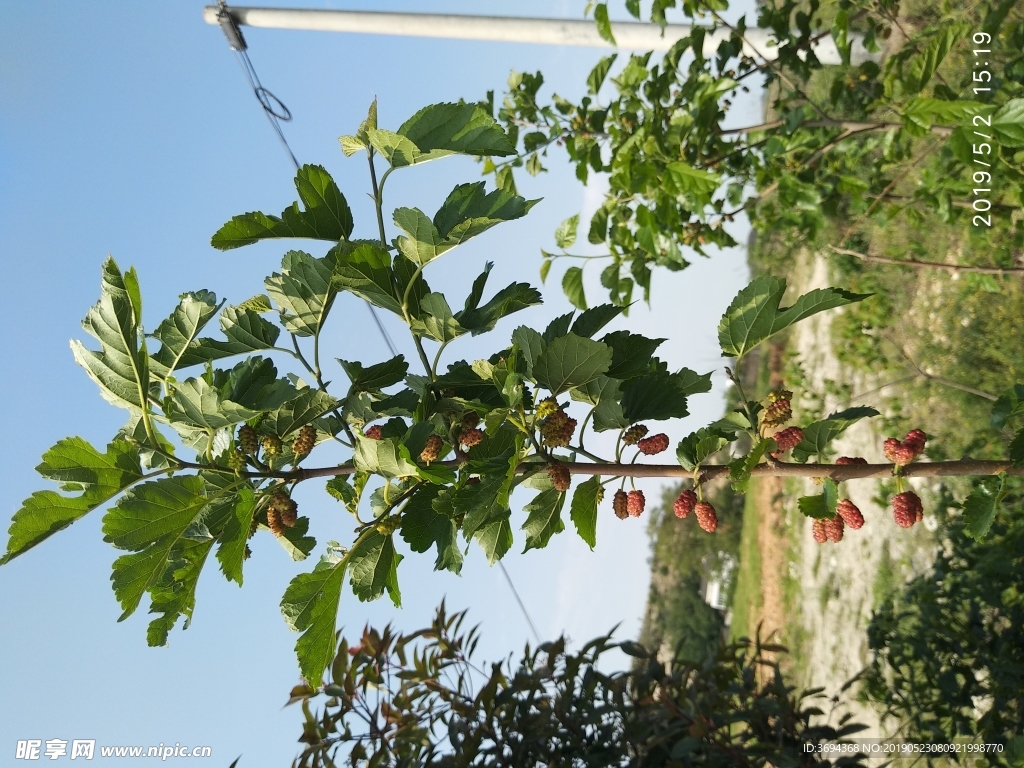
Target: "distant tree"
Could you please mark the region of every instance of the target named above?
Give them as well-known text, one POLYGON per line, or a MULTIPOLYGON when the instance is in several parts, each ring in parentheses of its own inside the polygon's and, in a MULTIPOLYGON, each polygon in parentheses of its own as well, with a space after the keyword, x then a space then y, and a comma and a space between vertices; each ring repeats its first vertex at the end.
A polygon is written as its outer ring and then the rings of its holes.
POLYGON ((636 642, 614 643, 609 636, 595 638, 576 653, 567 649, 564 638, 525 650, 520 662, 478 666, 472 658, 478 634, 461 630, 464 614, 447 615, 442 604, 431 627, 401 637, 391 630, 367 630, 353 647, 342 639, 331 667, 331 681, 322 692, 302 685, 292 690, 292 702, 301 701, 306 719, 300 742, 306 745, 292 768, 332 768, 344 762, 357 768, 373 766, 507 766, 511 768, 645 766, 848 766, 864 764, 856 759, 807 752, 805 745, 844 739, 864 729, 844 716, 834 724, 823 723, 818 705, 823 696, 812 692, 797 695, 783 680, 777 664, 761 656, 770 647, 744 643, 722 646, 714 656, 697 665, 679 657, 668 668, 636 642), (599 666, 607 652, 617 647, 635 659, 633 671, 606 673, 599 666), (311 707, 317 697, 327 697, 318 713, 311 707), (767 683, 757 682, 768 668, 767 683))
POLYGON ((962 516, 953 518, 941 532, 943 543, 929 572, 918 577, 892 597, 873 615, 868 631, 869 644, 875 656, 865 675, 865 690, 899 726, 899 732, 911 741, 947 743, 956 737, 975 737, 981 742, 1009 744, 1007 753, 986 755, 990 765, 1020 765, 1024 758, 1024 656, 1024 487, 1017 481, 1004 501, 1004 512, 983 541, 967 537, 962 516))

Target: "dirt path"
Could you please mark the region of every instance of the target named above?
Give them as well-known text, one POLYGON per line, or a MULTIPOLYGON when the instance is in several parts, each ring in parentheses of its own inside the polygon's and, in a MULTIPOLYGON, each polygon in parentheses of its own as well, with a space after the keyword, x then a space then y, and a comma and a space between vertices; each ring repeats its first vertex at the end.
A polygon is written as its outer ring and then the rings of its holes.
POLYGON ((760 554, 760 572, 762 603, 760 614, 757 618, 762 627, 762 640, 766 642, 778 642, 786 620, 783 595, 783 574, 786 568, 785 507, 783 501, 783 483, 781 478, 767 477, 758 479, 754 487, 756 508, 758 512, 758 543, 760 554))
MULTIPOLYGON (((860 531, 847 530, 842 543, 819 545, 812 539, 812 520, 801 517, 788 533, 800 554, 791 566, 800 586, 798 605, 788 606, 792 614, 784 619, 802 630, 801 666, 806 672, 806 679, 793 681, 801 686, 823 686, 827 695, 837 694, 844 684, 871 661, 866 632, 883 581, 895 585, 929 567, 936 547, 930 532, 936 525, 926 512, 925 524, 907 532, 896 527, 890 510, 877 503, 879 480, 843 483, 839 498, 849 498, 862 510, 866 523, 860 531)), ((855 392, 868 392, 879 385, 872 378, 846 369, 834 356, 831 338, 831 323, 836 312, 823 312, 795 326, 789 348, 798 353, 806 377, 802 385, 807 392, 823 392, 827 383, 849 383, 855 392)), ((833 444, 839 455, 861 456, 871 461, 882 461, 880 418, 858 421, 833 444)), ((845 696, 855 720, 870 726, 860 737, 881 737, 884 726, 874 709, 856 701, 854 688, 845 696)), ((824 257, 811 258, 796 274, 807 276, 798 287, 800 293, 828 285, 828 268, 824 257)), ((780 506, 795 508, 798 495, 812 495, 821 491, 808 480, 792 488, 780 506)), ((843 403, 828 398, 823 415, 850 405, 880 405, 882 401, 843 403)), ((935 488, 915 478, 908 482, 925 497, 935 488)), ((762 553, 763 563, 770 555, 762 553)))

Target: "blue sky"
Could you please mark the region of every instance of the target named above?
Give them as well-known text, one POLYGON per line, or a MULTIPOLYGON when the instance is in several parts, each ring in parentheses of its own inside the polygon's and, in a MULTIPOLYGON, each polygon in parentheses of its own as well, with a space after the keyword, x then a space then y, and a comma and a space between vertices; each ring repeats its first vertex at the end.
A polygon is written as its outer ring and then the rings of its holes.
MULTIPOLYGON (((219 29, 202 23, 200 2, 5 2, 0 37, 0 247, 4 276, 1 393, 8 433, 0 475, 5 517, 43 483, 33 470, 42 452, 62 437, 76 434, 103 446, 122 424, 124 414, 101 400, 94 385, 72 361, 68 339, 85 337, 79 322, 99 294, 99 267, 107 254, 140 272, 148 329, 166 315, 182 291, 209 288, 232 303, 253 296, 290 246, 320 254, 315 243, 268 244, 220 254, 209 246, 210 235, 233 214, 259 209, 275 213, 294 200, 293 167, 273 136, 219 29)), ((293 563, 269 536, 256 537, 242 590, 210 568, 201 581, 193 625, 172 634, 169 648, 146 648, 144 608, 122 624, 108 580, 115 550, 103 542, 98 511, 0 570, 0 711, 0 756, 23 738, 95 738, 99 744, 211 744, 214 765, 225 765, 242 753, 242 766, 284 764, 295 754, 301 712, 280 708, 298 677, 292 650, 295 638, 281 619, 278 603, 288 581, 313 563, 293 563)), ((284 128, 299 161, 324 164, 354 207, 357 237, 375 237, 364 156, 343 158, 336 137, 354 131, 374 96, 379 99, 381 126, 394 128, 426 103, 480 98, 491 88, 500 94, 510 69, 541 70, 557 91, 576 97, 586 75, 603 51, 246 29, 252 59, 265 85, 289 105, 295 120, 284 128)), ((522 537, 504 561, 542 635, 584 641, 621 621, 621 636, 636 636, 647 593, 648 547, 644 521, 620 522, 604 509, 593 554, 569 528, 545 550, 521 555, 522 537)), ((677 274, 657 275, 650 309, 638 307, 618 325, 669 339, 660 352, 673 366, 718 371, 715 393, 693 399, 690 418, 668 426, 673 441, 720 415, 722 380, 714 333, 719 316, 746 277, 744 254, 739 248, 677 274)), ((419 629, 442 597, 483 625, 482 658, 495 659, 520 650, 530 633, 500 573, 473 549, 462 577, 431 571, 432 557, 408 557, 399 571, 405 605, 361 604, 345 593, 338 620, 352 636, 367 622, 419 629)), ((497 228, 450 255, 428 277, 458 304, 485 260, 495 261, 491 289, 522 279, 538 284, 539 248, 552 248, 552 231, 564 217, 596 207, 602 190, 580 187, 565 164, 554 160, 551 172, 520 183, 523 195, 545 198, 526 219, 497 228)), ((414 205, 433 212, 455 184, 478 179, 479 165, 452 158, 400 173, 389 182, 387 206, 414 205)), ((363 305, 347 296, 335 308, 329 356, 375 363, 388 357, 363 305)), ((544 304, 500 325, 494 335, 454 346, 452 359, 482 357, 503 346, 516 324, 543 325, 569 308, 558 288, 562 266, 552 271, 544 304)), ((352 538, 347 515, 312 482, 298 497, 319 541, 352 538)), ((486 12, 579 18, 582 2, 525 0, 487 4, 486 12)), ((344 8, 480 13, 481 3, 451 1, 395 2, 347 2, 344 8)), ((396 322, 388 326, 401 351, 413 357, 407 333, 396 322)), ((653 504, 659 483, 641 483, 653 504)), ((309 1, 306 7, 341 7, 342 3, 309 1)))

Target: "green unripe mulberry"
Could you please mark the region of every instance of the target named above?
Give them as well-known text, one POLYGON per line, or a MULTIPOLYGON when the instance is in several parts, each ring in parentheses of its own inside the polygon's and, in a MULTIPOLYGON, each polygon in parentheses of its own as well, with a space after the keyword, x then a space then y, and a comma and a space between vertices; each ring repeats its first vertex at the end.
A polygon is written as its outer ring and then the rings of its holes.
POLYGON ((254 428, 246 424, 240 427, 238 431, 238 443, 242 451, 247 454, 252 455, 256 453, 258 449, 258 437, 254 428))
POLYGON ((261 440, 264 453, 266 457, 274 457, 280 454, 282 447, 282 442, 279 436, 273 435, 266 435, 261 440))

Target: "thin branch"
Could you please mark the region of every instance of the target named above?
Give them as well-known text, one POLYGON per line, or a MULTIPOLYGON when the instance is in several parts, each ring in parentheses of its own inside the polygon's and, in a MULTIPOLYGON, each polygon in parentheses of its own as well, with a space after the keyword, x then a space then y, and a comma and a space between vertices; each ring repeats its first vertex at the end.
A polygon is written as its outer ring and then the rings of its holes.
MULTIPOLYGON (((820 464, 803 464, 776 462, 775 466, 760 464, 752 470, 752 477, 768 477, 832 478, 838 482, 859 479, 886 478, 893 476, 893 464, 842 465, 820 464)), ((1010 461, 988 461, 965 459, 953 461, 914 463, 903 468, 900 475, 908 477, 984 476, 1003 474, 1024 476, 1024 467, 1013 467, 1010 461)), ((667 465, 575 462, 560 462, 571 474, 628 477, 692 478, 694 472, 676 464, 667 465)), ((315 468, 305 468, 268 474, 287 480, 305 480, 313 478, 355 474, 357 470, 350 465, 315 468)), ((728 465, 703 466, 700 471, 701 483, 730 474, 728 465)), ((432 467, 460 468, 465 462, 451 460, 431 463, 432 467)), ((517 475, 537 470, 537 463, 524 463, 517 467, 517 475)), ((242 473, 243 476, 267 476, 268 473, 242 473)))
POLYGON ((829 245, 830 250, 836 253, 851 256, 869 262, 921 268, 930 268, 941 269, 953 272, 973 273, 995 275, 1017 274, 1024 273, 1024 268, 1004 268, 946 264, 908 259, 904 260, 874 256, 847 249, 829 245))
POLYGON ((975 395, 994 402, 998 400, 997 396, 985 391, 931 374, 922 369, 904 347, 895 344, 901 353, 910 365, 920 376, 937 383, 975 395))
POLYGON ((934 143, 923 152, 912 162, 898 174, 893 179, 882 192, 871 204, 866 211, 859 216, 847 229, 839 244, 840 247, 843 246, 853 231, 878 205, 893 188, 901 181, 920 163, 939 147, 940 143, 934 143))
MULTIPOLYGON (((905 127, 903 123, 897 122, 860 122, 829 119, 802 122, 798 127, 824 128, 839 128, 855 133, 878 130, 900 129, 905 127)), ((748 133, 771 130, 781 127, 787 123, 783 119, 755 125, 717 131, 717 135, 721 136, 733 134, 748 133)), ((939 136, 947 137, 955 130, 955 126, 935 125, 930 127, 930 132, 939 136)))
POLYGON ((718 22, 738 36, 749 48, 757 53, 763 58, 768 66, 775 72, 777 76, 799 95, 824 119, 830 119, 827 113, 816 103, 809 98, 804 91, 786 76, 781 67, 776 66, 774 62, 769 60, 768 56, 761 52, 758 48, 751 44, 749 40, 734 27, 726 22, 719 14, 712 10, 711 14, 718 22))

